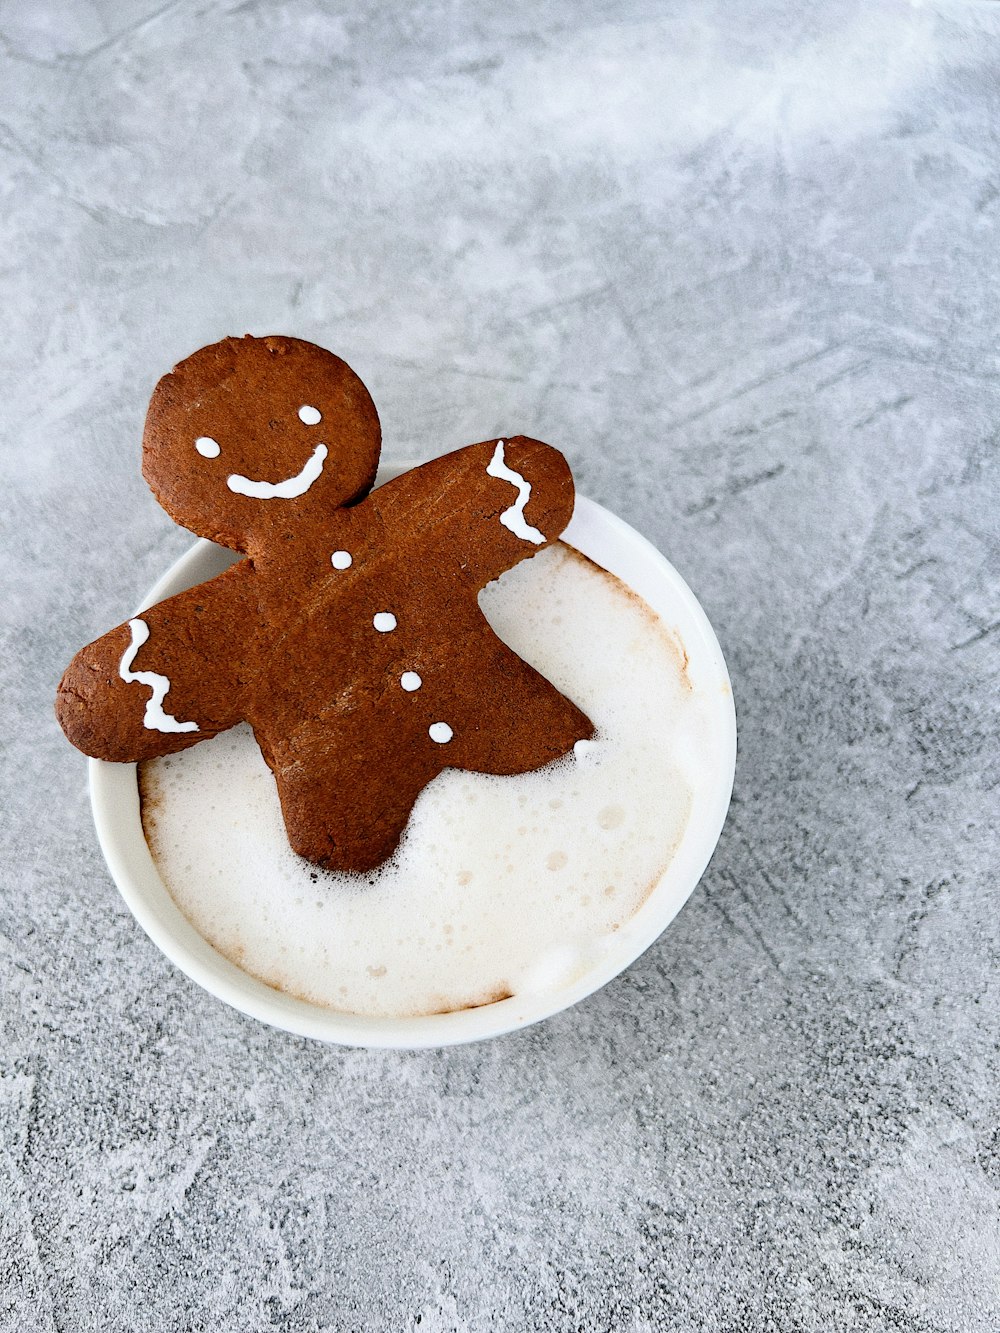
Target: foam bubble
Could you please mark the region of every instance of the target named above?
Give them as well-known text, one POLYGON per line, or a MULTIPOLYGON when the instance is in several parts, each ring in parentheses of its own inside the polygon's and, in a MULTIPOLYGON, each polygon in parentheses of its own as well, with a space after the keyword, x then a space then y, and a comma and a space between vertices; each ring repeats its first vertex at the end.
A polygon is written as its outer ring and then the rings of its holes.
POLYGON ((585 709, 598 730, 584 750, 533 773, 504 778, 447 769, 421 793, 396 857, 365 877, 327 873, 295 856, 287 845, 274 783, 247 725, 187 750, 140 766, 144 826, 168 891, 197 930, 224 955, 269 984, 333 1009, 380 1016, 431 1013, 477 1005, 515 994, 559 989, 592 965, 662 875, 685 828, 697 784, 711 782, 710 764, 696 762, 699 737, 711 704, 689 685, 676 643, 645 605, 617 580, 560 544, 521 564, 483 591, 480 605, 500 637, 585 709))

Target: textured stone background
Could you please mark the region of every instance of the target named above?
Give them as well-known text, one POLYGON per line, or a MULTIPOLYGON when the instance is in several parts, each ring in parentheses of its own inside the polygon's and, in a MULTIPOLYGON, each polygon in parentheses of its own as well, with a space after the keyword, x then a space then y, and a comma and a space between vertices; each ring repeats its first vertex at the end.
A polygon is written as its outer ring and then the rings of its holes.
POLYGON ((0 1327, 9 1330, 715 1330, 992 1332, 1000 1305, 1000 933, 995 889, 1000 561, 998 554, 1000 3, 590 0, 494 5, 321 0, 0 0, 0 299, 6 331, 0 375, 4 492, 2 888, 0 906, 0 1327), (157 376, 197 345, 239 331, 298 333, 337 349, 366 379, 381 410, 389 453, 421 455, 520 428, 570 453, 583 491, 610 506, 666 550, 702 598, 728 654, 741 715, 741 756, 733 812, 708 875, 673 927, 627 974, 575 1011, 497 1043, 418 1055, 328 1049, 245 1021, 188 982, 145 939, 117 897, 94 841, 82 763, 51 721, 51 691, 72 650, 119 619, 189 540, 158 509, 137 471, 144 403, 157 376))

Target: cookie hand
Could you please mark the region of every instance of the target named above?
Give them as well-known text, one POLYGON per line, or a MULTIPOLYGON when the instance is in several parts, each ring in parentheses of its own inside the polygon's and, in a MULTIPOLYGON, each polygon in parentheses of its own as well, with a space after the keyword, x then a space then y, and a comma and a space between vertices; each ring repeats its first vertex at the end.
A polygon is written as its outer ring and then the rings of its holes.
POLYGON ((219 636, 233 637, 231 610, 246 576, 238 565, 222 576, 157 605, 124 623, 78 652, 65 673, 57 690, 56 715, 70 741, 90 757, 129 763, 183 749, 237 723, 243 716, 240 704, 243 683, 238 679, 239 652, 232 656, 233 668, 217 665, 219 636))

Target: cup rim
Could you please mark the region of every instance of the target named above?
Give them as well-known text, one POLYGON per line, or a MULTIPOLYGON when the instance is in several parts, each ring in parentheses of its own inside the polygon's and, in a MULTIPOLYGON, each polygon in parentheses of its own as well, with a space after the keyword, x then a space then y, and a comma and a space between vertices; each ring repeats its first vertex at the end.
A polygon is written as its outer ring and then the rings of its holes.
MULTIPOLYGON (((678 634, 688 656, 688 669, 714 702, 712 717, 719 763, 717 781, 692 814, 671 861, 638 910, 621 927, 610 950, 578 979, 557 991, 513 997, 476 1008, 412 1017, 380 1017, 345 1013, 287 995, 246 973, 215 950, 184 917, 161 880, 142 830, 136 765, 89 760, 89 786, 98 840, 114 882, 137 922, 162 952, 193 981, 240 1012, 288 1032, 334 1044, 368 1048, 415 1049, 448 1046, 502 1035, 560 1013, 604 986, 645 952, 671 923, 700 880, 718 843, 730 803, 736 763, 736 716, 731 684, 721 647, 703 608, 674 566, 632 527, 593 500, 577 495, 575 514, 561 540, 623 580, 678 634)), ((220 559, 223 548, 199 538, 150 589, 136 613, 208 577, 203 567, 220 559)), ((389 480, 416 464, 408 461, 381 466, 376 485, 389 480)))

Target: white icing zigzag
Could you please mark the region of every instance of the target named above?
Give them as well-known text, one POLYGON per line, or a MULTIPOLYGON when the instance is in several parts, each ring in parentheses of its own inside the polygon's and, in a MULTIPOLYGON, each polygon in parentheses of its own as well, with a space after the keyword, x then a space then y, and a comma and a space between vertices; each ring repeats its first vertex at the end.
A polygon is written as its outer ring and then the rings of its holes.
POLYGON ((295 498, 305 493, 321 473, 328 451, 324 444, 319 443, 299 474, 277 483, 253 480, 239 474, 232 474, 227 479, 227 486, 235 493, 253 498, 295 498))
POLYGON ((121 679, 127 683, 137 682, 152 689, 152 696, 147 702, 144 715, 144 726, 148 729, 169 733, 198 731, 199 727, 194 721, 178 722, 175 717, 162 711, 162 703, 171 686, 169 679, 164 675, 147 671, 132 672, 131 668, 138 651, 149 638, 149 628, 143 620, 136 618, 129 621, 132 638, 130 645, 121 658, 119 672, 121 679))
POLYGON ((544 534, 524 520, 524 510, 531 494, 531 486, 522 475, 506 466, 504 452, 504 441, 500 440, 486 470, 488 475, 510 482, 519 490, 518 498, 513 505, 501 513, 499 522, 518 537, 536 544, 544 543, 545 539, 544 534))

